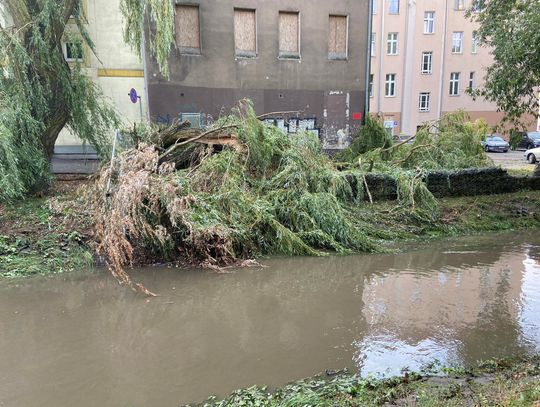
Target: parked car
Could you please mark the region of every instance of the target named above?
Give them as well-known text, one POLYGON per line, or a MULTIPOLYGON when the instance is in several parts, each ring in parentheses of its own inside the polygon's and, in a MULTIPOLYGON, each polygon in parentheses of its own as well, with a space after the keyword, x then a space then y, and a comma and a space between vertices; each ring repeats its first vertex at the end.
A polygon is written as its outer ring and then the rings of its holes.
POLYGON ((537 132, 526 132, 522 133, 522 135, 521 139, 517 145, 517 149, 521 149, 528 150, 532 149, 536 147, 540 147, 540 132, 536 131, 537 132))
POLYGON ((540 157, 540 147, 536 147, 538 148, 529 149, 525 151, 524 156, 525 160, 531 164, 535 164, 538 160, 540 157))
POLYGON ((482 143, 486 152, 491 152, 489 151, 498 152, 502 152, 507 153, 510 147, 509 143, 507 142, 498 135, 490 135, 486 137, 486 138, 482 143))

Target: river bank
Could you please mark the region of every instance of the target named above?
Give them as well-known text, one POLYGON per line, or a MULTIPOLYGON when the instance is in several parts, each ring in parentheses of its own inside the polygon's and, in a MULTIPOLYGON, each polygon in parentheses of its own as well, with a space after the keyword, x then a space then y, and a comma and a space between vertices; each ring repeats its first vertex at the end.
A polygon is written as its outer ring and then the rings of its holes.
POLYGON ((403 375, 386 379, 362 378, 356 375, 338 373, 332 378, 328 377, 331 372, 309 379, 299 381, 270 392, 264 387, 253 387, 233 392, 229 397, 221 401, 211 398, 199 405, 206 407, 226 407, 231 406, 260 407, 285 406, 289 407, 312 406, 383 406, 387 407, 402 406, 434 407, 445 406, 503 406, 507 407, 528 406, 536 407, 540 405, 540 356, 523 360, 490 360, 470 369, 429 366, 422 372, 407 372, 403 375))
MULTIPOLYGON (((91 214, 84 211, 80 189, 81 181, 61 180, 56 183, 47 196, 31 198, 14 204, 0 206, 0 277, 17 277, 38 274, 54 274, 89 267, 96 263, 95 249, 96 245, 91 214)), ((454 198, 441 198, 437 200, 440 210, 436 218, 425 218, 410 210, 390 201, 377 202, 373 204, 350 205, 348 209, 354 216, 355 227, 379 243, 378 251, 396 250, 398 244, 412 241, 499 231, 534 229, 540 227, 540 191, 524 191, 516 193, 454 198)), ((135 258, 134 266, 157 262, 161 263, 163 259, 135 258)))

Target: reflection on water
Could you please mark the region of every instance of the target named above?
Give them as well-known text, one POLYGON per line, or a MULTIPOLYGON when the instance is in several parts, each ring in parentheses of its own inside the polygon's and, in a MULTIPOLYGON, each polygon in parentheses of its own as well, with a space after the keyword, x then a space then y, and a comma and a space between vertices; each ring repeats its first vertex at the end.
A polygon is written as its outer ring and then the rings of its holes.
POLYGON ((331 368, 349 367, 367 375, 397 373, 403 368, 416 368, 435 359, 448 363, 473 363, 477 360, 540 351, 540 238, 533 234, 510 234, 441 242, 403 254, 346 257, 279 259, 267 260, 268 267, 220 274, 191 270, 148 269, 138 273, 138 278, 161 296, 151 301, 120 289, 106 273, 85 274, 0 282, 0 405, 28 407, 85 406, 173 406, 202 399, 212 393, 223 395, 237 388, 258 384, 278 385, 331 368))

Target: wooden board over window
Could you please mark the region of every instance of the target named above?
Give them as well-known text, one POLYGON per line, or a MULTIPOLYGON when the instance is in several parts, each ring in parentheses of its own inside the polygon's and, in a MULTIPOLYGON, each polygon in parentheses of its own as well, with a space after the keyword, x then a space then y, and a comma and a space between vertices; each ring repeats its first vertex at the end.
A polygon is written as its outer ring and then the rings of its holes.
POLYGON ((279 56, 285 58, 300 58, 299 41, 299 12, 279 12, 279 56))
POLYGON ((340 60, 347 59, 348 35, 348 20, 347 16, 330 15, 329 20, 329 34, 328 41, 329 51, 328 58, 334 60, 340 60))
POLYGON ((194 54, 200 54, 200 33, 199 10, 199 6, 185 5, 176 5, 176 43, 181 53, 194 54))
POLYGON ((235 47, 236 55, 244 57, 255 57, 257 50, 256 19, 256 14, 255 10, 241 9, 234 9, 234 29, 235 47))

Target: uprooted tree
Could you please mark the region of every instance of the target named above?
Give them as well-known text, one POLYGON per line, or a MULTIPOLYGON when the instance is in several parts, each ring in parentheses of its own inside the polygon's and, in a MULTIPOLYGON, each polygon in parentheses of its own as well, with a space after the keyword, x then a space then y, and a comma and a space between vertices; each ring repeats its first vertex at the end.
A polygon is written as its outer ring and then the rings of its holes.
MULTIPOLYGON (((95 47, 85 27, 85 18, 81 0, 0 0, 0 201, 18 198, 32 191, 44 188, 48 183, 50 171, 49 162, 54 150, 54 145, 62 129, 66 128, 82 140, 94 145, 100 153, 106 151, 112 130, 118 123, 117 115, 104 99, 98 86, 87 76, 82 62, 95 52, 95 47), (67 63, 64 52, 69 53, 73 62, 67 63)), ((159 29, 148 41, 165 73, 166 61, 172 39, 173 25, 172 2, 160 0, 121 0, 121 10, 125 18, 125 39, 135 50, 140 50, 143 28, 143 17, 149 9, 149 17, 159 29)))
POLYGON ((132 281, 125 270, 132 262, 181 260, 204 267, 219 268, 237 264, 260 255, 324 255, 328 252, 346 253, 378 251, 381 231, 365 229, 357 212, 370 194, 366 178, 367 172, 376 171, 396 179, 398 203, 395 210, 427 224, 437 221, 439 213, 437 202, 426 186, 423 169, 455 169, 486 166, 491 164, 480 143, 485 130, 483 122, 469 123, 463 112, 450 115, 422 130, 415 142, 392 145, 380 121, 369 121, 373 132, 370 144, 343 154, 347 161, 335 162, 323 152, 318 138, 309 133, 300 133, 292 138, 274 126, 266 126, 255 114, 250 101, 243 101, 230 115, 222 117, 205 132, 176 123, 165 129, 142 129, 132 134, 138 145, 120 153, 109 166, 103 168, 97 182, 89 188, 88 201, 95 224, 99 252, 104 255, 113 274, 123 283, 137 290, 146 290, 132 281))

